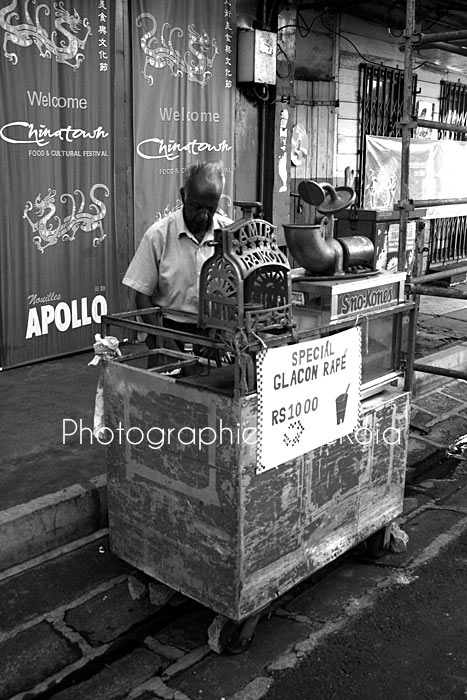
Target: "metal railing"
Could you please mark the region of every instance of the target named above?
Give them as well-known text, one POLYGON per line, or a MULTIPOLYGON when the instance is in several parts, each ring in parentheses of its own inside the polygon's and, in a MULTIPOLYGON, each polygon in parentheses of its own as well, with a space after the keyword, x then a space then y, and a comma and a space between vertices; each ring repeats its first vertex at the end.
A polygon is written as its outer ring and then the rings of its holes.
MULTIPOLYGON (((414 47, 420 49, 433 47, 434 42, 442 42, 444 50, 457 52, 458 47, 449 43, 467 39, 467 30, 462 31, 426 34, 417 31, 415 19, 416 0, 406 0, 406 25, 403 49, 405 53, 403 115, 400 125, 402 130, 401 179, 400 200, 398 204, 400 215, 398 256, 400 270, 406 270, 407 223, 410 211, 416 208, 467 203, 467 183, 466 187, 466 197, 449 200, 410 200, 409 185, 409 171, 410 145, 413 129, 418 126, 461 134, 467 134, 467 127, 460 124, 452 124, 419 119, 413 114, 412 101, 412 91, 414 47)), ((458 265, 437 273, 425 275, 416 275, 420 270, 420 255, 423 250, 423 242, 417 241, 417 261, 415 275, 408 282, 408 291, 415 299, 420 295, 426 295, 455 298, 467 298, 467 292, 434 285, 432 283, 467 271, 467 265, 458 265)), ((417 326, 415 321, 412 325, 407 364, 410 379, 408 384, 412 385, 413 372, 417 371, 467 380, 467 372, 429 365, 414 360, 415 337, 417 326)), ((423 240, 423 230, 419 233, 423 240)))
POLYGON ((448 218, 439 218, 431 220, 431 227, 428 248, 427 270, 431 269, 435 266, 444 266, 462 262, 467 259, 467 216, 457 216, 448 218))

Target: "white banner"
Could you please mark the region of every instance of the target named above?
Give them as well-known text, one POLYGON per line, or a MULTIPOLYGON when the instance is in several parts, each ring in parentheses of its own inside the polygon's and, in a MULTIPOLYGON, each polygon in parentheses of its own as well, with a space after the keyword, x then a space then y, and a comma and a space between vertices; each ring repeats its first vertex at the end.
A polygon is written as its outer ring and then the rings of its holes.
POLYGON ((327 337, 294 345, 265 350, 258 358, 258 473, 273 468, 325 444, 346 436, 358 427, 360 412, 361 357, 361 329, 356 327, 327 337))
MULTIPOLYGON (((448 140, 411 139, 409 157, 409 194, 411 199, 419 200, 467 198, 467 191, 464 170, 467 153, 467 142, 448 140)), ((400 197, 401 138, 366 136, 366 143, 364 208, 380 210, 394 210, 400 197)), ((467 204, 457 204, 432 207, 427 208, 426 218, 435 218, 461 216, 467 213, 467 204)))

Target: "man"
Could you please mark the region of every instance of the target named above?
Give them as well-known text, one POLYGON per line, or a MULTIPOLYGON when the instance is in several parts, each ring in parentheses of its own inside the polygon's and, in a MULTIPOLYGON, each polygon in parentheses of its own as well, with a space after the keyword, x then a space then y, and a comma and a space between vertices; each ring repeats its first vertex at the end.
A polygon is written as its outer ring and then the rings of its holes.
MULTIPOLYGON (((170 214, 152 225, 145 233, 123 279, 124 284, 135 290, 135 303, 138 310, 160 305, 164 310, 164 326, 187 332, 196 332, 196 320, 192 323, 181 323, 171 313, 171 309, 195 314, 197 320, 199 291, 199 276, 203 263, 213 255, 214 230, 230 225, 233 220, 215 213, 224 187, 223 163, 204 162, 192 166, 187 170, 183 186, 180 191, 183 207, 170 214)), ((146 342, 149 348, 161 347, 155 335, 148 335, 146 342)), ((158 325, 155 315, 144 315, 144 322, 158 325)), ((177 350, 184 346, 177 343, 177 350)))

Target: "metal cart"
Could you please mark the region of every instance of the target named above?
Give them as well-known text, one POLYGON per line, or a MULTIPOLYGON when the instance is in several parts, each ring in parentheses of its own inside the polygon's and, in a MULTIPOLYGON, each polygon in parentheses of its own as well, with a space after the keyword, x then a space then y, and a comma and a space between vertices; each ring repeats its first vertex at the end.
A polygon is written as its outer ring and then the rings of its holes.
POLYGON ((383 274, 377 280, 378 288, 397 289, 397 293, 375 295, 373 307, 344 314, 338 296, 362 293, 376 283, 374 274, 351 281, 308 281, 301 270, 290 271, 288 261, 275 244, 275 228, 263 220, 245 217, 218 236, 216 253, 203 269, 197 334, 164 329, 164 311, 159 309, 159 326, 146 325, 140 311, 103 317, 104 332, 110 335, 115 327, 143 331, 203 347, 202 357, 167 349, 130 354, 103 363, 105 422, 113 437, 108 446, 108 499, 111 551, 144 573, 210 608, 232 623, 221 647, 242 650, 251 639, 258 616, 276 598, 360 542, 383 532, 402 511, 408 436, 410 392, 403 387, 403 346, 405 321, 413 318, 414 303, 405 301, 402 276, 383 274), (336 336, 353 326, 361 329, 363 364, 359 426, 367 438, 327 441, 270 469, 259 468, 257 443, 249 438, 259 426, 259 414, 264 411, 258 358, 279 348, 298 348, 336 336), (398 442, 380 439, 387 429, 398 432, 398 442), (146 369, 149 354, 155 367, 146 369), (298 295, 299 306, 292 305, 292 297, 298 295))

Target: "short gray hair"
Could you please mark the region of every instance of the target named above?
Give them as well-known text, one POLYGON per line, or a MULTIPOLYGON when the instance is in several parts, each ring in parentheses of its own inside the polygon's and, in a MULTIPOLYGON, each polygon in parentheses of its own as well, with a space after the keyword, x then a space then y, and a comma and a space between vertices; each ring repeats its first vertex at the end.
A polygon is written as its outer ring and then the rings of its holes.
POLYGON ((213 185, 222 192, 225 183, 224 168, 223 164, 220 160, 215 162, 200 162, 192 165, 187 168, 184 179, 184 189, 189 190, 194 182, 201 180, 213 185))

